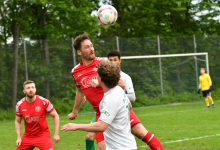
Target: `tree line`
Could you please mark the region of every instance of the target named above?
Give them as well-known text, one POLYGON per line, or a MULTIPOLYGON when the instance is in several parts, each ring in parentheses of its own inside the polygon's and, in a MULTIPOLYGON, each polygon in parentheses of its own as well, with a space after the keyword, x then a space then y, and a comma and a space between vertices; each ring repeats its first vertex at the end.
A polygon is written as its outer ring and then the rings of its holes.
MULTIPOLYGON (((159 35, 165 39, 161 43, 163 45, 162 53, 166 54, 171 53, 184 53, 194 48, 192 41, 187 43, 187 38, 181 41, 179 37, 186 36, 199 35, 197 43, 198 47, 197 51, 209 51, 210 67, 217 67, 218 63, 216 62, 219 51, 218 45, 219 39, 218 40, 219 30, 218 10, 220 3, 216 0, 205 0, 195 3, 191 0, 188 1, 184 0, 159 0, 153 1, 131 0, 111 0, 101 1, 105 4, 111 4, 117 9, 119 17, 115 25, 111 26, 103 26, 98 23, 96 16, 92 15, 101 5, 100 0, 74 0, 70 1, 64 0, 57 1, 39 0, 28 1, 24 0, 0 0, 0 22, 1 26, 0 31, 0 44, 1 88, 2 104, 5 104, 10 103, 13 107, 22 93, 18 94, 22 89, 20 88, 22 83, 25 79, 22 72, 24 68, 22 47, 21 41, 27 38, 36 42, 27 44, 27 53, 29 61, 29 73, 31 78, 39 80, 40 87, 39 92, 42 91, 42 95, 49 99, 51 95, 59 97, 64 97, 69 94, 72 99, 74 92, 74 86, 66 84, 71 81, 68 77, 65 82, 60 78, 60 83, 58 77, 63 77, 69 76, 69 72, 65 71, 73 67, 71 55, 71 38, 75 37, 80 34, 87 32, 93 41, 96 42, 97 56, 105 56, 107 50, 112 49, 116 49, 115 36, 120 37, 121 49, 122 55, 140 55, 157 54, 156 36, 159 35), (59 93, 53 91, 62 87, 66 89, 59 93), (136 37, 153 37, 144 40, 136 37), (14 38, 12 43, 7 42, 10 38, 14 38), (174 44, 183 46, 175 48, 174 44), (207 13, 200 13, 205 11, 207 13)), ((172 62, 178 64, 179 59, 172 62)), ((213 71, 211 75, 218 75, 213 71)))

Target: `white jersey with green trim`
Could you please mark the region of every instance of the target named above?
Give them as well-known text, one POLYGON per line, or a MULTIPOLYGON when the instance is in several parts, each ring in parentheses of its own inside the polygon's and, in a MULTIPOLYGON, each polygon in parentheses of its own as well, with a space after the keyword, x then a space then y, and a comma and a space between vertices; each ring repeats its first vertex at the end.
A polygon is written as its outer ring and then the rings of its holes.
POLYGON ((115 87, 110 89, 108 92, 104 93, 104 97, 100 103, 99 107, 101 114, 99 120, 109 124, 108 129, 104 132, 104 136, 106 145, 106 150, 126 150, 137 149, 137 147, 136 142, 134 137, 131 133, 130 118, 130 114, 129 107, 128 105, 129 101, 122 88, 118 86, 115 87))
POLYGON ((121 71, 120 73, 121 77, 125 84, 125 90, 124 88, 125 93, 134 93, 134 90, 132 81, 131 77, 127 74, 121 71))

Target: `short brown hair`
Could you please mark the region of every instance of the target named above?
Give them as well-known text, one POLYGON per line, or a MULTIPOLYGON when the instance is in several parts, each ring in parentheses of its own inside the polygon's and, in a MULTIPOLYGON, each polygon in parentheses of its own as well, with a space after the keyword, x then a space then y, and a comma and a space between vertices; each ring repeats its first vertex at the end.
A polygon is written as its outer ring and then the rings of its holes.
POLYGON ((81 42, 87 39, 90 40, 90 39, 87 34, 88 33, 84 33, 84 34, 77 36, 74 40, 73 46, 75 49, 76 50, 80 50, 81 48, 81 42))
POLYGON ((205 68, 200 68, 201 71, 202 69, 205 70, 205 68))
POLYGON ((101 78, 101 79, 108 88, 112 88, 116 86, 116 84, 117 86, 120 78, 120 71, 119 66, 116 65, 111 62, 105 61, 101 61, 99 65, 98 66, 98 71, 97 69, 98 74, 101 78))
POLYGON ((30 80, 28 80, 24 82, 23 85, 23 89, 25 86, 26 85, 32 83, 36 84, 32 81, 30 80))

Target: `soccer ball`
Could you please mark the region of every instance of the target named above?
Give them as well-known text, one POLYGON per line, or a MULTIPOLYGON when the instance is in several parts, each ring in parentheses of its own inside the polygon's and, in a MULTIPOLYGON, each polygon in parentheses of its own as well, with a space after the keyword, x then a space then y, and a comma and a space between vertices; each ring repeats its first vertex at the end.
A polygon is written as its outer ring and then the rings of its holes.
POLYGON ((106 26, 108 26, 114 24, 116 22, 118 15, 117 11, 113 6, 109 5, 104 5, 100 7, 97 14, 98 16, 97 18, 100 23, 106 26))

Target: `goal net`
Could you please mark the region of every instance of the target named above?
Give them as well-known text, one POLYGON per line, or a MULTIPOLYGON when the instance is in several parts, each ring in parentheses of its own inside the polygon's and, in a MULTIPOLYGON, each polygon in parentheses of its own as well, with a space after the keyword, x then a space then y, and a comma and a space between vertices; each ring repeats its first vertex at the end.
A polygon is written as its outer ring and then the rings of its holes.
MULTIPOLYGON (((121 59, 122 59, 120 67, 122 71, 128 74, 132 79, 136 96, 136 102, 132 103, 133 107, 141 107, 153 105, 158 105, 172 103, 178 103, 185 102, 198 101, 199 99, 197 92, 198 86, 198 78, 200 74, 200 68, 204 67, 209 74, 208 53, 189 53, 187 54, 177 54, 161 55, 139 56, 122 56, 121 59)), ((86 112, 93 111, 92 106, 87 102, 84 106, 81 112, 86 112)))

